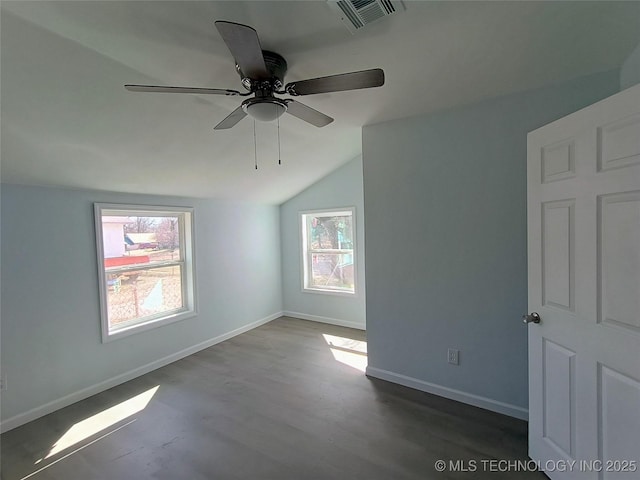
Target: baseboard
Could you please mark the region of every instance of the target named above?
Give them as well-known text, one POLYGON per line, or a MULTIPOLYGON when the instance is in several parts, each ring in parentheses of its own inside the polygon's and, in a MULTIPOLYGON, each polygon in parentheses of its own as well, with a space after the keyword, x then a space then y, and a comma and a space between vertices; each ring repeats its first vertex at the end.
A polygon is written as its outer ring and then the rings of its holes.
POLYGON ((481 396, 446 387, 389 371, 372 367, 366 367, 366 376, 377 378, 419 390, 492 411, 520 419, 524 420, 528 420, 528 409, 527 409, 481 396))
POLYGON ((361 323, 321 316, 307 314, 299 312, 285 311, 281 315, 307 320, 334 325, 357 329, 362 330, 366 330, 366 326, 361 323))
POLYGON ((229 339, 265 324, 284 315, 283 312, 277 312, 266 317, 226 333, 197 344, 142 366, 80 390, 4 420, 0 424, 0 432, 5 432, 72 404, 145 374, 229 339))

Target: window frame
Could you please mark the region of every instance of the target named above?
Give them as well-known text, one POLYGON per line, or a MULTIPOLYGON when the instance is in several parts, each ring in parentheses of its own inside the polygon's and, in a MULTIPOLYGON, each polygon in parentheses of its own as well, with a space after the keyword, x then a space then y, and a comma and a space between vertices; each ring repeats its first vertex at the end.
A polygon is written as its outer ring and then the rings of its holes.
POLYGON ((94 203, 94 218, 99 287, 102 344, 121 338, 197 316, 195 264, 195 252, 194 209, 190 207, 103 203, 94 203), (119 267, 115 270, 108 271, 105 267, 103 230, 102 221, 103 216, 174 216, 179 218, 179 243, 181 251, 181 258, 176 261, 159 262, 148 265, 132 265, 119 267), (116 329, 111 329, 108 314, 108 289, 107 274, 113 271, 121 272, 128 271, 151 270, 178 265, 181 269, 181 283, 183 307, 127 321, 124 326, 116 329))
POLYGON ((357 262, 357 239, 356 208, 353 206, 349 207, 342 207, 299 211, 299 229, 301 253, 301 261, 300 265, 301 279, 301 288, 303 293, 310 293, 326 295, 342 296, 352 298, 357 297, 358 293, 357 262), (348 253, 348 250, 343 252, 331 249, 331 252, 324 252, 309 249, 309 244, 307 234, 307 224, 306 217, 311 215, 316 216, 343 216, 350 215, 352 227, 352 239, 353 247, 350 251, 353 259, 353 268, 354 286, 353 291, 333 288, 322 288, 310 286, 310 275, 312 271, 311 263, 312 253, 348 253))

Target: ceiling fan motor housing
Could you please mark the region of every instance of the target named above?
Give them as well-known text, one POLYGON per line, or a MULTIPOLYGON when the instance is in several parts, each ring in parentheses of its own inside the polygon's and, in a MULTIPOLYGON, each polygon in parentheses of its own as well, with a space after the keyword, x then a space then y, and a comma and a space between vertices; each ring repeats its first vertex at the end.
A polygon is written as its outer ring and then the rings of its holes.
POLYGON ((252 91, 253 85, 262 81, 267 80, 272 84, 274 90, 281 90, 284 84, 284 80, 287 70, 287 62, 282 56, 274 52, 263 50, 264 62, 270 77, 269 79, 252 79, 246 76, 242 71, 240 67, 236 64, 236 70, 240 76, 242 84, 248 91, 252 91))

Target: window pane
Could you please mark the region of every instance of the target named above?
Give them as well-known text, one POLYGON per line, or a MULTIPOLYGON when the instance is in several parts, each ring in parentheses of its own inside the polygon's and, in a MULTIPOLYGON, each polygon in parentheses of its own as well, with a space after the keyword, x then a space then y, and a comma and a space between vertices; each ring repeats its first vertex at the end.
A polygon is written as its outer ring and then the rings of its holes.
POLYGON ((353 253, 344 253, 340 254, 311 254, 311 281, 309 287, 314 288, 323 288, 341 290, 354 291, 354 270, 353 253))
POLYGON ((127 272, 123 274, 106 274, 109 329, 111 330, 130 325, 129 321, 146 317, 182 308, 183 304, 181 278, 181 268, 179 265, 163 267, 127 272))
POLYGON ((353 249, 353 240, 352 215, 332 216, 321 216, 307 215, 308 248, 312 250, 323 249, 353 249))
POLYGON ((179 216, 128 216, 110 215, 103 213, 102 220, 103 252, 106 269, 131 265, 136 265, 178 260, 182 260, 180 244, 180 232, 181 224, 179 216))

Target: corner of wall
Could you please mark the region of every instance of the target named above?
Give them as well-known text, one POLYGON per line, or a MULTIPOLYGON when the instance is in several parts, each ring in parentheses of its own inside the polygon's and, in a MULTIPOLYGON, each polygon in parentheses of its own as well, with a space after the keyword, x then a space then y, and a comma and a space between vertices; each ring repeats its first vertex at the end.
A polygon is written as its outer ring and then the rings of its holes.
POLYGON ((365 321, 365 287, 364 250, 364 211, 362 158, 360 154, 280 206, 281 257, 283 309, 286 315, 303 319, 355 328, 364 329, 365 321), (299 220, 299 212, 313 210, 338 208, 339 207, 356 207, 356 242, 358 294, 353 298, 303 292, 301 286, 301 262, 299 220))
POLYGON ((636 84, 640 83, 640 43, 636 47, 627 58, 620 69, 620 90, 624 90, 636 84))

